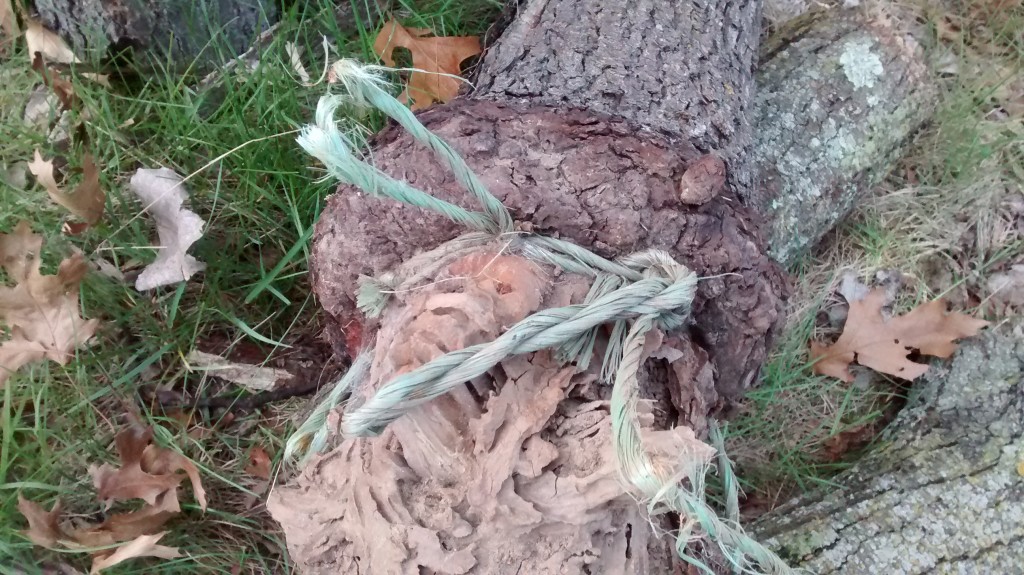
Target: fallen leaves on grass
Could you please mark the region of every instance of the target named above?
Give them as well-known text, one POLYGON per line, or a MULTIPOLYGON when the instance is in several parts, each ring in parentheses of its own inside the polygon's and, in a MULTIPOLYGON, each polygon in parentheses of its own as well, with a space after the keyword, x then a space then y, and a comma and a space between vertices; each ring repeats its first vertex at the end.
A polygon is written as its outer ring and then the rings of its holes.
POLYGON ((456 96, 463 82, 459 76, 461 62, 481 53, 479 37, 449 37, 429 36, 431 30, 404 27, 394 20, 388 20, 374 41, 374 50, 388 66, 395 66, 394 50, 401 47, 410 50, 413 70, 410 74, 407 87, 399 97, 402 102, 411 101, 413 110, 426 108, 436 101, 447 102, 456 96))
POLYGON ((115 501, 124 501, 137 498, 160 510, 172 512, 180 511, 177 495, 177 487, 184 478, 178 471, 184 471, 189 478, 196 498, 202 509, 206 508, 205 493, 196 467, 190 460, 174 451, 151 444, 154 435, 149 427, 133 426, 116 435, 115 443, 121 462, 120 469, 107 464, 91 467, 90 471, 100 500, 108 504, 115 501))
POLYGON ((0 389, 11 374, 24 365, 42 359, 49 359, 63 365, 71 358, 75 348, 84 344, 94 333, 98 325, 98 319, 86 320, 79 315, 79 284, 86 272, 87 266, 81 253, 61 261, 56 275, 41 275, 39 255, 42 247, 42 237, 31 232, 28 222, 20 222, 12 234, 0 234, 0 262, 10 278, 17 284, 13 287, 0 286, 0 320, 9 328, 11 337, 0 344, 0 389))
POLYGON ((70 110, 78 100, 72 83, 60 75, 59 71, 48 66, 42 55, 37 54, 33 60, 32 65, 33 70, 39 73, 45 86, 49 88, 52 92, 59 100, 62 106, 62 111, 70 110))
POLYGON ((197 501, 206 509, 205 495, 197 469, 191 461, 174 451, 152 444, 153 433, 151 428, 134 424, 114 437, 122 465, 119 469, 108 465, 90 468, 100 500, 106 503, 136 498, 144 499, 147 503, 138 510, 110 515, 102 523, 77 527, 61 524, 62 505, 59 499, 48 512, 42 506, 19 495, 18 509, 30 525, 23 533, 35 544, 47 548, 70 551, 91 552, 93 556, 92 574, 134 558, 145 557, 172 558, 180 556, 177 549, 156 544, 165 533, 160 531, 166 523, 180 512, 176 489, 186 475, 190 478, 197 501))
POLYGON ((203 236, 203 220, 195 213, 182 206, 187 197, 181 176, 167 168, 153 169, 140 169, 131 177, 130 186, 143 203, 143 208, 155 219, 160 243, 159 251, 156 260, 146 267, 136 280, 136 290, 143 291, 184 281, 205 268, 205 264, 186 253, 190 246, 203 236))
POLYGON ((904 315, 886 320, 881 313, 887 299, 885 289, 874 289, 859 301, 851 301, 844 330, 834 345, 825 345, 811 341, 811 359, 815 361, 813 369, 817 373, 835 377, 850 383, 855 379, 849 370, 850 363, 856 362, 879 372, 910 380, 916 379, 928 370, 928 365, 911 361, 907 356, 915 350, 924 355, 948 358, 957 349, 956 340, 977 334, 988 322, 958 313, 946 313, 946 303, 942 298, 923 304, 904 315))
POLYGON ((39 505, 26 499, 19 493, 18 504, 18 510, 29 523, 29 529, 22 533, 36 545, 48 548, 56 548, 59 540, 68 538, 59 524, 62 507, 60 500, 56 501, 49 512, 39 505))
POLYGON ((167 532, 150 535, 142 535, 127 544, 117 548, 115 552, 101 559, 94 560, 90 573, 92 575, 128 560, 143 557, 155 557, 165 559, 170 559, 180 557, 180 553, 177 549, 156 544, 167 532))
POLYGON ((67 64, 77 63, 80 61, 60 36, 47 29, 38 21, 30 19, 26 23, 25 38, 30 62, 34 60, 37 53, 41 54, 46 61, 67 64))
POLYGON ((87 552, 89 548, 107 547, 93 553, 93 561, 90 573, 98 573, 105 569, 133 558, 144 557, 175 558, 181 555, 176 548, 154 545, 166 532, 155 533, 173 514, 165 512, 156 512, 149 508, 133 513, 115 515, 100 525, 77 529, 63 526, 60 522, 62 507, 58 499, 50 511, 46 511, 39 505, 19 495, 18 509, 29 522, 29 528, 23 532, 34 544, 51 549, 87 552))
POLYGON ((52 200, 86 222, 91 225, 99 221, 103 214, 106 196, 100 185, 99 176, 99 171, 90 154, 85 154, 82 159, 82 179, 73 192, 69 193, 63 192, 55 181, 53 160, 44 160, 40 152, 36 149, 33 160, 28 166, 29 170, 46 190, 52 200))

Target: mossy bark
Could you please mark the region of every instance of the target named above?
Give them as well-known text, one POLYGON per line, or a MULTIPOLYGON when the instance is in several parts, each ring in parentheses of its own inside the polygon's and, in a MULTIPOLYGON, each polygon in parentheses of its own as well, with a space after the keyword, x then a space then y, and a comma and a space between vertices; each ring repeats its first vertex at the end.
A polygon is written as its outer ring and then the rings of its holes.
POLYGON ((914 389, 910 401, 889 429, 888 439, 848 473, 836 479, 841 488, 807 496, 780 507, 757 525, 754 531, 793 563, 820 574, 872 574, 1019 573, 1024 552, 1024 351, 1024 323, 1004 326, 965 343, 947 368, 937 364, 914 389))

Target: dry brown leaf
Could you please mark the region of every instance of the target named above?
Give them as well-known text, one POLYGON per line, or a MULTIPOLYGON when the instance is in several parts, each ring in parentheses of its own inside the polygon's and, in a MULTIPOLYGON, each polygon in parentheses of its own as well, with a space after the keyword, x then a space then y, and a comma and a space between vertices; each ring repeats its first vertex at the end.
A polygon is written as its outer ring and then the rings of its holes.
POLYGON ((175 451, 150 444, 145 450, 142 459, 142 468, 150 474, 175 474, 179 471, 184 471, 193 488, 194 495, 202 510, 206 509, 207 503, 205 491, 202 484, 198 469, 191 460, 175 451))
POLYGON ((29 523, 29 529, 23 532, 34 544, 51 549, 57 547, 57 542, 66 536, 59 524, 59 518, 61 511, 61 501, 56 501, 50 511, 46 511, 38 504, 28 500, 19 494, 18 499, 18 509, 29 523))
POLYGON ((29 523, 29 529, 23 532, 34 544, 48 548, 76 548, 75 544, 86 547, 107 547, 141 536, 158 532, 163 525, 176 514, 147 505, 139 510, 127 513, 113 514, 102 523, 69 530, 60 526, 61 501, 57 501, 49 513, 36 503, 28 500, 19 494, 18 509, 29 523))
POLYGON ((54 175, 54 168, 52 160, 44 160, 37 148, 33 160, 29 165, 29 170, 36 178, 39 183, 46 189, 52 200, 89 224, 94 224, 102 217, 106 198, 99 181, 99 171, 90 154, 85 154, 82 159, 82 166, 83 178, 73 192, 69 194, 62 191, 57 184, 54 175))
POLYGON ((142 535, 150 535, 159 532, 164 524, 176 515, 177 513, 160 509, 158 507, 146 505, 142 509, 127 513, 114 514, 109 517, 101 524, 73 530, 69 535, 76 542, 87 547, 106 547, 130 540, 142 535))
POLYGON ((55 69, 48 67, 45 60, 41 54, 37 53, 34 58, 32 64, 32 69, 39 73, 44 83, 60 101, 61 105, 61 110, 70 110, 77 101, 73 84, 61 76, 59 72, 55 69))
POLYGON ((0 55, 5 55, 8 51, 9 43, 21 33, 18 25, 16 15, 13 6, 12 0, 0 0, 0 55))
POLYGON ((155 557, 165 559, 170 559, 180 557, 178 549, 156 544, 167 532, 150 535, 143 535, 120 547, 110 555, 98 556, 94 559, 89 575, 95 575, 103 570, 128 560, 143 557, 155 557))
POLYGON ((840 338, 831 346, 811 341, 811 358, 814 362, 814 373, 832 376, 851 383, 854 379, 848 368, 854 361, 873 370, 912 381, 929 370, 927 365, 911 361, 907 356, 914 350, 918 350, 921 354, 947 358, 957 349, 956 340, 977 334, 989 322, 958 313, 946 313, 946 301, 939 299, 919 306, 907 314, 886 321, 881 312, 887 298, 885 289, 874 289, 861 300, 850 302, 848 317, 840 338))
POLYGON ((122 464, 119 469, 107 464, 89 469, 100 500, 108 503, 139 498, 161 511, 176 512, 180 510, 176 492, 178 486, 184 477, 177 471, 184 471, 191 481, 196 498, 202 509, 206 508, 205 493, 196 467, 190 460, 174 451, 150 444, 153 436, 150 428, 134 425, 116 435, 115 443, 122 464))
POLYGON ((374 42, 374 50, 388 66, 395 66, 394 49, 400 47, 408 49, 412 57, 412 67, 416 69, 411 72, 406 89, 399 98, 402 102, 411 101, 413 111, 431 106, 434 101, 447 102, 456 96, 464 82, 459 78, 461 62, 481 53, 479 37, 446 37, 428 36, 429 30, 402 27, 396 20, 389 20, 383 27, 374 42))
POLYGON ((30 62, 34 60, 36 53, 40 53, 46 61, 65 64, 78 63, 79 60, 65 42, 58 35, 47 29, 39 22, 29 18, 26 22, 25 38, 30 62))
POLYGON ((94 333, 98 325, 98 319, 86 320, 79 315, 79 284, 88 269, 81 253, 61 261, 56 275, 41 275, 39 269, 39 254, 43 239, 32 232, 27 222, 21 222, 12 234, 0 234, 0 260, 8 274, 17 284, 13 287, 0 287, 0 320, 9 327, 11 338, 0 343, 0 389, 11 373, 27 363, 47 358, 63 365, 71 358, 75 348, 84 344, 94 333))
POLYGON ((143 207, 155 221, 160 242, 159 251, 155 260, 145 268, 136 280, 136 290, 145 291, 156 287, 180 283, 205 268, 205 264, 186 253, 192 244, 202 238, 204 221, 196 214, 182 206, 187 197, 183 178, 168 168, 140 169, 131 177, 130 186, 143 203, 143 207))
POLYGON ((243 471, 252 476, 261 479, 267 480, 271 477, 272 468, 271 459, 265 450, 261 447, 257 446, 250 451, 249 462, 243 471))

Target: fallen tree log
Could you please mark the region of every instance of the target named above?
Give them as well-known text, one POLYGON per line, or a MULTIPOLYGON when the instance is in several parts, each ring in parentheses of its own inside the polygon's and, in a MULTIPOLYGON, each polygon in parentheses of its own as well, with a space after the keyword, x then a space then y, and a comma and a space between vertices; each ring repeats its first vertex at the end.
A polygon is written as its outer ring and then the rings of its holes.
MULTIPOLYGON (((904 32, 880 20, 848 14, 795 27, 766 56, 763 107, 756 130, 750 127, 758 19, 757 3, 709 2, 551 2, 529 2, 485 59, 478 93, 419 114, 422 124, 449 142, 526 229, 564 238, 611 258, 651 246, 664 249, 701 275, 690 330, 669 336, 683 365, 670 376, 665 362, 649 361, 641 377, 656 429, 683 423, 699 427, 719 396, 734 398, 753 383, 782 320, 788 282, 769 255, 763 232, 778 213, 816 215, 800 235, 819 238, 853 201, 889 162, 905 139, 929 116, 932 94, 916 50, 904 42, 904 32), (679 182, 690 168, 706 166, 709 151, 727 159, 728 188, 698 202, 684 203, 679 182), (820 194, 792 199, 786 197, 807 178, 816 178, 820 194), (760 130, 763 145, 779 149, 747 153, 760 130), (572 49, 549 46, 553 38, 571 38, 572 49), (801 170, 789 169, 798 157, 809 161, 801 170), (823 144, 828 156, 819 161, 814 150, 823 144), (782 95, 799 87, 791 104, 782 95), (905 109, 903 98, 920 104, 905 109)), ((349 438, 272 495, 267 506, 284 528, 293 558, 307 572, 553 573, 563 571, 623 573, 669 572, 675 560, 670 541, 652 534, 677 528, 663 515, 653 521, 637 514, 637 505, 621 488, 609 467, 607 389, 567 378, 535 354, 458 392, 435 400, 389 426, 378 439, 349 438), (498 461, 501 469, 482 487, 470 477, 498 461), (500 450, 487 430, 507 429, 500 450)), ((411 294, 396 294, 401 306, 387 312, 380 323, 367 322, 354 306, 359 275, 378 275, 458 235, 461 230, 436 214, 364 197, 343 185, 321 217, 313 244, 313 288, 333 320, 333 340, 341 353, 371 340, 367 335, 381 328, 371 383, 388 377, 399 316, 428 305, 411 294)), ((439 197, 466 206, 467 198, 445 169, 401 131, 389 129, 374 139, 374 161, 381 169, 439 197)), ((460 346, 434 333, 426 358, 460 346)), ((356 405, 374 390, 359 389, 356 405)), ((473 323, 449 318, 445 326, 473 323)), ((814 241, 804 239, 789 254, 814 241)))
MULTIPOLYGON (((827 232, 889 167, 904 143, 933 112, 935 93, 922 63, 899 27, 855 12, 809 17, 775 38, 761 66, 758 101, 740 105, 735 95, 751 93, 753 55, 744 63, 714 60, 715 66, 676 52, 680 43, 690 42, 691 52, 701 54, 697 40, 681 40, 671 27, 652 24, 651 33, 634 32, 635 50, 609 49, 625 41, 596 36, 573 53, 591 53, 602 68, 643 72, 645 61, 669 68, 651 73, 674 91, 691 89, 691 116, 660 103, 655 109, 644 108, 628 81, 615 95, 604 80, 578 78, 581 87, 548 95, 522 78, 545 28, 532 24, 551 17, 552 34, 561 37, 569 21, 593 19, 603 31, 602 18, 628 18, 632 13, 651 14, 622 3, 572 3, 572 15, 560 16, 562 2, 530 2, 484 60, 480 93, 421 113, 421 122, 450 142, 500 200, 538 232, 558 234, 610 258, 643 247, 666 248, 703 276, 721 276, 701 282, 692 334, 712 359, 719 392, 733 398, 754 381, 782 317, 787 284, 769 255, 795 256, 827 232), (728 158, 733 187, 702 205, 684 205, 679 196, 679 181, 686 168, 708 151, 719 151, 728 158), (592 100, 603 110, 608 98, 636 102, 621 109, 629 116, 600 114, 581 106, 592 100), (737 114, 730 129, 710 128, 697 112, 721 115, 723 108, 737 114), (866 70, 840 64, 849 52, 866 58, 866 70), (738 67, 727 83, 693 78, 722 78, 715 65, 738 67), (633 60, 647 46, 668 46, 661 55, 633 60), (746 118, 750 105, 759 123, 752 131, 746 118), (743 173, 749 169, 758 185, 745 186, 743 173), (753 136, 760 142, 754 154, 745 153, 753 136), (742 166, 747 155, 759 159, 753 169, 742 166), (507 75, 516 80, 487 79, 507 75)), ((346 342, 358 346, 363 320, 353 299, 359 275, 378 275, 418 251, 434 247, 460 233, 439 216, 386 201, 367 201, 344 187, 329 200, 314 236, 311 264, 314 288, 325 311, 337 351, 346 354, 346 342)), ((374 161, 384 170, 445 199, 464 204, 467 199, 431 154, 398 131, 386 130, 375 139, 374 161)), ((734 30, 738 16, 716 22, 707 12, 709 5, 682 12, 684 3, 654 2, 655 22, 698 21, 724 27, 701 33, 709 54, 729 37, 728 47, 747 37, 734 30)), ((562 57, 551 53, 547 66, 558 70, 562 57)), ((757 25, 752 12, 746 26, 757 25)))
POLYGON ((1004 326, 964 343, 948 368, 937 364, 915 388, 909 402, 886 432, 886 440, 851 470, 835 480, 840 487, 813 494, 782 506, 756 524, 755 531, 794 564, 823 575, 893 573, 908 575, 951 573, 1020 573, 1020 559, 1024 554, 1024 370, 1024 327, 1019 323, 1004 326))
POLYGON ((32 5, 43 25, 63 36, 75 53, 83 57, 106 59, 121 57, 123 52, 135 53, 138 58, 156 58, 161 64, 176 63, 185 68, 203 53, 201 65, 211 62, 218 63, 219 58, 226 60, 244 52, 277 18, 277 3, 261 0, 205 0, 194 2, 179 2, 171 0, 145 0, 127 3, 117 0, 33 0, 32 5))

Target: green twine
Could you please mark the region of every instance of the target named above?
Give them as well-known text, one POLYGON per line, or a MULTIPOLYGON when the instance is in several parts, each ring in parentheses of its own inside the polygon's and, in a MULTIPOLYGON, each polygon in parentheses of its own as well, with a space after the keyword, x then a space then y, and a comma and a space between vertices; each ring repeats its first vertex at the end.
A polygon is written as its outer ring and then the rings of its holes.
POLYGON ((347 398, 353 388, 357 387, 368 377, 372 360, 372 354, 368 351, 364 351, 354 361, 345 374, 334 386, 323 400, 314 409, 307 417, 304 423, 295 431, 286 444, 284 459, 289 461, 301 451, 305 452, 302 464, 310 456, 323 450, 326 445, 329 433, 327 419, 330 412, 347 398))
MULTIPOLYGON (((342 419, 342 433, 349 437, 375 434, 406 412, 482 374, 509 356, 554 348, 561 359, 589 363, 599 325, 615 322, 601 371, 602 377, 614 375, 611 405, 613 444, 617 465, 624 479, 646 498, 650 515, 671 511, 680 514, 682 524, 677 534, 676 551, 681 558, 708 574, 714 571, 686 551, 697 526, 715 544, 738 572, 751 572, 751 561, 771 573, 795 573, 773 553, 746 535, 738 524, 738 487, 717 426, 713 424, 710 437, 717 450, 717 463, 726 491, 726 522, 704 501, 705 464, 692 462, 673 472, 658 467, 643 446, 637 410, 640 369, 646 335, 654 328, 669 330, 680 327, 688 316, 696 287, 697 276, 662 250, 648 250, 611 261, 567 241, 531 234, 515 234, 510 212, 491 195, 452 147, 422 126, 413 113, 387 93, 385 81, 375 72, 383 69, 343 60, 332 67, 354 104, 378 108, 401 125, 420 142, 428 146, 482 206, 484 212, 472 212, 391 178, 353 155, 349 141, 339 131, 332 116, 342 100, 327 95, 317 105, 315 125, 305 127, 297 142, 327 167, 331 175, 375 195, 440 213, 474 231, 431 251, 415 256, 384 277, 361 278, 357 306, 370 316, 379 315, 386 305, 388 293, 412 288, 458 258, 503 234, 511 252, 595 279, 583 304, 540 311, 514 325, 493 341, 450 352, 384 384, 361 405, 347 409, 342 419)), ((327 414, 369 375, 370 353, 364 351, 336 387, 287 442, 286 458, 304 450, 311 454, 323 448, 327 438, 327 414)))
POLYGON ((665 330, 679 327, 692 300, 696 287, 696 275, 687 270, 676 278, 648 278, 622 287, 595 299, 591 303, 542 310, 517 323, 492 342, 466 347, 435 359, 382 385, 364 404, 347 411, 342 420, 343 434, 354 436, 373 434, 414 407, 446 393, 455 387, 483 374, 507 357, 556 347, 608 322, 632 318, 640 314, 660 313, 658 322, 665 330))

